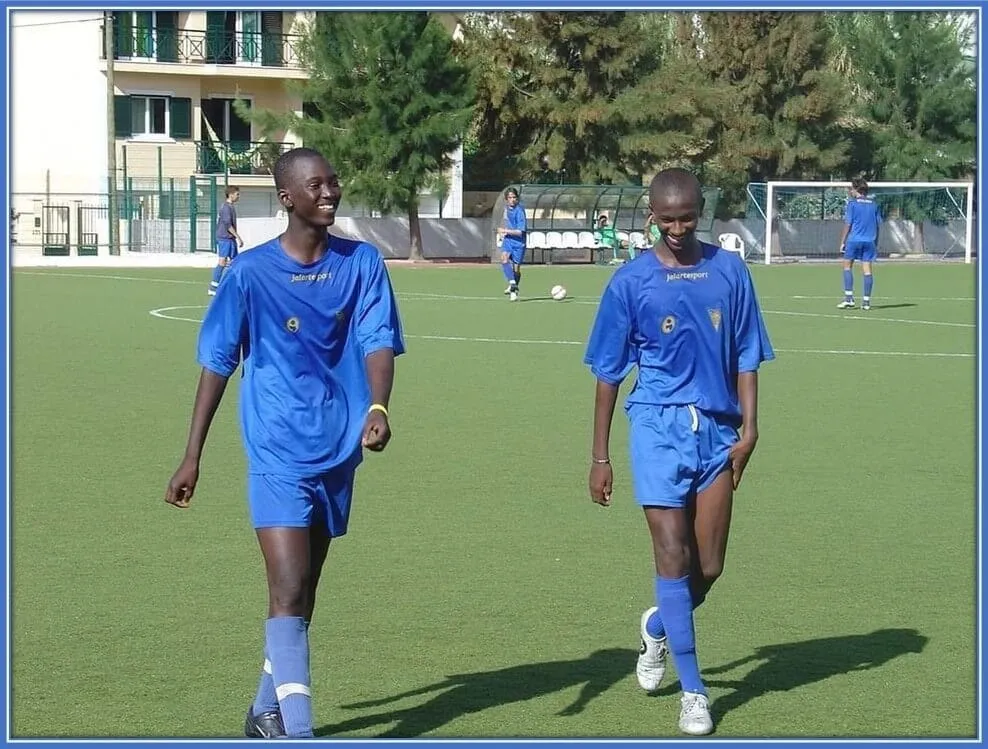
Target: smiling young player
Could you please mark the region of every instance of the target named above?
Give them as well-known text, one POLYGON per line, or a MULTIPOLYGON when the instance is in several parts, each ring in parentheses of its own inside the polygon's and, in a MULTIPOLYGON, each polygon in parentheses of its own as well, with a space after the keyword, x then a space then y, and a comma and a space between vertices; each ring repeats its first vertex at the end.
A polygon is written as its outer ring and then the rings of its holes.
POLYGON ((643 510, 651 538, 655 563, 656 606, 645 611, 640 621, 641 649, 636 671, 642 689, 656 691, 664 677, 666 654, 671 651, 683 689, 679 727, 686 734, 702 735, 713 731, 707 696, 697 661, 693 614, 723 569, 734 494, 757 441, 757 370, 762 362, 774 358, 747 266, 737 255, 696 239, 695 232, 704 202, 697 178, 682 169, 660 171, 649 187, 651 216, 660 237, 650 250, 617 270, 604 290, 584 358, 597 380, 589 489, 592 500, 605 507, 611 503, 613 480, 609 451, 610 430, 620 384, 637 364, 638 378, 625 406, 630 422, 630 461, 634 496, 643 510))
POLYGON ((243 364, 240 411, 244 445, 248 461, 248 504, 267 572, 269 602, 265 630, 265 660, 257 695, 246 716, 245 734, 254 738, 313 736, 308 628, 313 612, 316 589, 331 540, 347 532, 355 472, 362 459, 362 448, 382 451, 391 438, 388 413, 396 357, 405 351, 398 311, 384 262, 375 246, 329 234, 342 193, 335 169, 316 151, 301 147, 282 154, 273 169, 279 200, 290 217, 284 234, 238 257, 228 266, 201 326, 197 358, 202 368, 185 456, 168 485, 165 500, 178 508, 188 508, 198 480, 200 460, 210 425, 231 375, 243 364))

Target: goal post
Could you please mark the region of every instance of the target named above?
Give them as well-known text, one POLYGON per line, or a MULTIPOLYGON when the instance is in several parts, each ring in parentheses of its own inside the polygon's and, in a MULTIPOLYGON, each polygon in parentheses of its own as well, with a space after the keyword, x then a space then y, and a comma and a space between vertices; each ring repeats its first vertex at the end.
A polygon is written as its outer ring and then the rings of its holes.
MULTIPOLYGON (((879 257, 913 257, 937 259, 962 259, 971 264, 974 253, 974 183, 967 181, 916 182, 877 182, 869 182, 869 194, 882 208, 883 220, 879 243, 879 257)), ((839 244, 850 181, 774 181, 748 184, 749 207, 754 204, 753 217, 764 219, 762 252, 765 264, 781 262, 787 258, 834 259, 838 258, 839 244)))

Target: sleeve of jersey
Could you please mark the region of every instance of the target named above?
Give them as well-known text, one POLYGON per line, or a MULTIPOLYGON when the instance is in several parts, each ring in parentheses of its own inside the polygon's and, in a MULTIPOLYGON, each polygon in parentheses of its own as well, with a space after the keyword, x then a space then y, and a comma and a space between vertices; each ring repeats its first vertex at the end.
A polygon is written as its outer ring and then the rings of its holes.
POLYGON ((775 356, 757 299, 750 273, 746 265, 741 270, 741 276, 734 319, 735 319, 735 347, 738 354, 738 372, 756 372, 762 362, 773 360, 775 356))
POLYGON ((526 231, 527 227, 527 219, 525 210, 521 209, 514 212, 514 216, 512 222, 512 224, 509 228, 517 230, 526 231))
POLYGON ((368 263, 368 274, 357 309, 357 337, 365 357, 383 348, 391 348, 396 356, 405 353, 405 347, 400 317, 392 286, 383 260, 375 249, 375 258, 368 263))
POLYGON ((852 224, 852 202, 848 201, 845 206, 844 217, 844 223, 848 225, 852 224))
POLYGON ((628 304, 613 280, 604 291, 591 332, 584 360, 586 364, 597 379, 612 385, 619 385, 632 369, 637 360, 635 349, 631 343, 631 317, 628 304))
POLYGON ((233 271, 232 267, 223 277, 207 310, 199 332, 197 358, 202 367, 224 377, 230 377, 236 370, 239 365, 242 348, 246 341, 248 328, 244 293, 241 287, 239 275, 233 271))

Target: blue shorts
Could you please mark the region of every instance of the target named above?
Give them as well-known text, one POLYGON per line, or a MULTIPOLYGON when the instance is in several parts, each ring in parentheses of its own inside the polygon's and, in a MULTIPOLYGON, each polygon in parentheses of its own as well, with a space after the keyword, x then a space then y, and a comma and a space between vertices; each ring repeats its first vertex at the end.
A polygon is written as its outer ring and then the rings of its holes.
POLYGON ((502 252, 506 252, 509 256, 510 262, 516 265, 521 265, 524 260, 526 250, 525 246, 517 247, 512 247, 510 248, 502 245, 502 252))
POLYGON ((252 473, 248 475, 248 499, 252 524, 255 529, 273 527, 308 527, 324 523, 330 537, 339 537, 347 532, 355 474, 355 465, 349 463, 317 476, 309 478, 290 477, 281 475, 252 473))
POLYGON ((877 256, 877 247, 874 242, 864 241, 856 241, 854 242, 846 242, 844 252, 844 259, 849 260, 854 260, 866 262, 871 262, 875 260, 877 256))
POLYGON ((639 505, 679 508, 687 506, 696 494, 706 489, 729 465, 729 452, 740 436, 735 424, 701 411, 693 406, 662 406, 631 404, 628 409, 630 423, 630 462, 634 494, 639 505))
POLYGON ((237 243, 235 239, 229 238, 231 239, 217 239, 217 253, 219 258, 232 260, 237 257, 238 253, 237 243))

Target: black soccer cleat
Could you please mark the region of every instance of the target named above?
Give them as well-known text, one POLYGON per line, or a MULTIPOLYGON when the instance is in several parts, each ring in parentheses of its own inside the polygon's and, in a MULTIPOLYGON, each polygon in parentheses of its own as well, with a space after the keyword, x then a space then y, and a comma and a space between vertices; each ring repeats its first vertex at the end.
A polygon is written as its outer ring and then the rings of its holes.
POLYGON ((280 712, 276 710, 262 713, 254 717, 252 705, 247 711, 244 729, 245 736, 249 738, 255 738, 272 739, 285 737, 286 734, 280 712))

